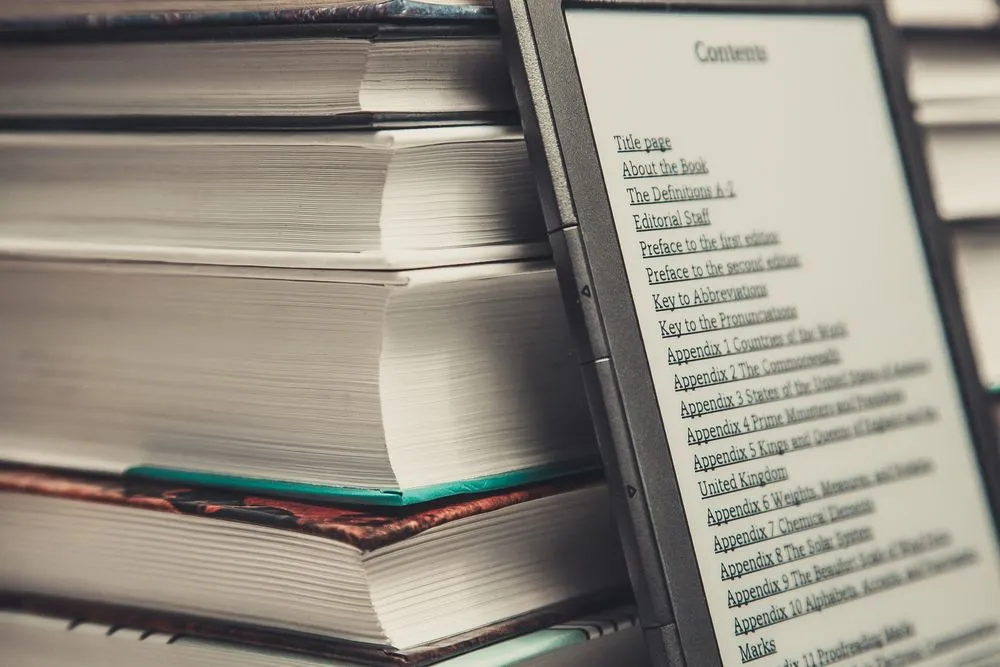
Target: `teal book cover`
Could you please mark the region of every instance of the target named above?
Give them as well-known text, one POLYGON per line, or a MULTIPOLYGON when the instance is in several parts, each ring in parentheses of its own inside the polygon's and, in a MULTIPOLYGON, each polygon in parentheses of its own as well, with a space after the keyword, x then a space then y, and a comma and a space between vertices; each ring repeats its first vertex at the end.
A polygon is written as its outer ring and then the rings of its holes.
POLYGON ((318 485, 278 480, 235 476, 151 466, 136 466, 125 471, 126 478, 176 484, 208 486, 246 492, 295 497, 318 501, 379 506, 404 507, 462 495, 494 492, 523 485, 557 479, 599 469, 600 462, 592 458, 558 464, 505 472, 500 474, 409 489, 389 489, 318 485))

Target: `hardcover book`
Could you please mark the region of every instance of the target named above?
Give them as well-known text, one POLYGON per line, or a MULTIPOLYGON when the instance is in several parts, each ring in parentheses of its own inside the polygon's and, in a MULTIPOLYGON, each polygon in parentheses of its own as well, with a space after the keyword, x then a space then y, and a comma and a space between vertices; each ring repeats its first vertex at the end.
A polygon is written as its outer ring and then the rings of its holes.
POLYGON ((0 125, 15 126, 170 127, 260 127, 431 124, 495 121, 517 122, 515 103, 489 1, 481 0, 335 0, 321 3, 286 0, 67 0, 39 2, 15 0, 0 4, 0 89, 0 125))
POLYGON ((0 589, 14 593, 93 600, 348 641, 399 652, 481 628, 543 608, 626 591, 627 579, 610 516, 605 485, 591 476, 392 512, 313 504, 212 490, 136 483, 95 476, 66 475, 34 469, 1 468, 0 481, 0 589))
POLYGON ((605 667, 613 664, 640 667, 648 664, 634 609, 627 606, 607 606, 614 602, 599 597, 550 607, 403 652, 335 641, 262 627, 222 623, 201 618, 83 601, 0 593, 0 641, 4 658, 18 665, 34 665, 39 655, 64 656, 63 662, 77 667, 131 665, 186 667, 209 665, 216 667, 357 667, 364 666, 421 667, 436 665, 455 667, 516 665, 520 667, 605 667))
POLYGON ((0 253, 83 259, 356 269, 399 269, 547 256, 549 252, 526 149, 519 129, 487 126, 328 132, 0 132, 0 253))
POLYGON ((588 410, 572 352, 554 270, 549 263, 497 263, 401 272, 320 271, 182 266, 168 264, 0 261, 0 460, 113 473, 141 474, 184 484, 203 484, 379 504, 408 504, 454 494, 493 489, 600 467, 588 410))
POLYGON ((358 24, 334 15, 338 22, 318 24, 310 22, 288 25, 256 25, 252 17, 243 17, 247 25, 215 25, 206 17, 186 24, 155 27, 114 27, 25 31, 0 29, 0 59, 6 64, 0 72, 0 126, 17 127, 170 128, 269 128, 432 125, 495 122, 517 124, 515 104, 496 28, 491 22, 457 20, 446 10, 437 21, 407 20, 358 24))

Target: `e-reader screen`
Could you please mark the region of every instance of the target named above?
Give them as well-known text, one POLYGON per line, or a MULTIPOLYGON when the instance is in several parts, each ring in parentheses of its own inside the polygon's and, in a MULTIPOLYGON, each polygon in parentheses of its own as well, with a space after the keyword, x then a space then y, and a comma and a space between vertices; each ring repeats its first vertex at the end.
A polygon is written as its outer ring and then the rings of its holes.
POLYGON ((908 186, 869 24, 862 15, 760 14, 569 7, 565 17, 638 321, 722 662, 781 666, 955 664, 971 658, 994 662, 1000 650, 1000 561, 994 524, 908 186))

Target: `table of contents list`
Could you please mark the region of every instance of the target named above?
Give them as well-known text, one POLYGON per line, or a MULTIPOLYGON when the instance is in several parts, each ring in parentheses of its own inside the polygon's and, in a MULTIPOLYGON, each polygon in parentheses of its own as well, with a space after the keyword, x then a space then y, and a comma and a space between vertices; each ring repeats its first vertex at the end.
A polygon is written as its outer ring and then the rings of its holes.
POLYGON ((567 21, 643 341, 723 663, 783 667, 939 665, 1000 652, 1000 562, 994 529, 935 302, 868 26, 862 17, 701 14, 568 8, 567 21))

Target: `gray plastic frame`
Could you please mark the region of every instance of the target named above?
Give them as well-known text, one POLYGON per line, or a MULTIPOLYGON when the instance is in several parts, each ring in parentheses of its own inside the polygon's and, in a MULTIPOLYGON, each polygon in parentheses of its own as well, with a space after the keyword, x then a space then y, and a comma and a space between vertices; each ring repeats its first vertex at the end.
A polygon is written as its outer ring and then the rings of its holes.
POLYGON ((864 16, 870 25, 911 198, 961 394, 989 498, 995 526, 1000 515, 1000 450, 997 446, 996 428, 977 374, 961 310, 945 232, 936 214, 922 151, 922 137, 913 120, 903 81, 902 52, 879 0, 496 0, 495 4, 566 305, 576 341, 641 620, 655 665, 720 667, 721 659, 707 604, 643 344, 564 13, 564 7, 631 9, 638 12, 655 11, 830 15, 849 13, 864 16))

